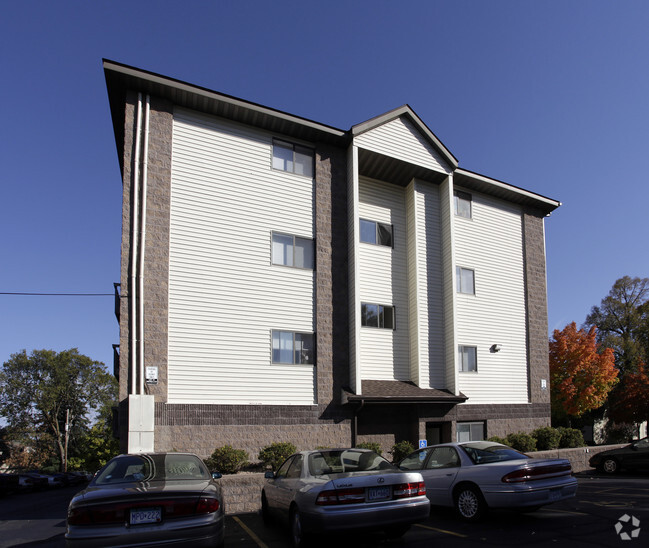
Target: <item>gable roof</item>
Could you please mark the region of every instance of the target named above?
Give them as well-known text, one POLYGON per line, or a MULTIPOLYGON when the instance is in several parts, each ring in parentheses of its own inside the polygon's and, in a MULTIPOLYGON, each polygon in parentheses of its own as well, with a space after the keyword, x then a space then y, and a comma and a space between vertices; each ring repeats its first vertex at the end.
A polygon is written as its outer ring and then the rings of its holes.
MULTIPOLYGON (((120 167, 123 161, 124 125, 127 91, 146 93, 167 99, 174 104, 263 129, 273 133, 311 142, 323 142, 345 147, 356 137, 402 117, 408 120, 422 137, 447 163, 453 173, 456 184, 471 189, 535 208, 547 215, 560 206, 560 202, 503 182, 458 167, 458 161, 455 157, 407 104, 353 126, 348 130, 344 130, 172 78, 110 60, 104 59, 103 64, 120 167)), ((374 178, 386 178, 398 184, 406 184, 414 178, 440 183, 446 175, 419 165, 373 151, 361 150, 359 154, 363 175, 374 178)))
POLYGON ((455 157, 426 125, 419 117, 410 106, 406 104, 383 114, 351 127, 350 133, 355 137, 401 117, 407 118, 422 135, 454 170, 458 167, 458 161, 455 157))

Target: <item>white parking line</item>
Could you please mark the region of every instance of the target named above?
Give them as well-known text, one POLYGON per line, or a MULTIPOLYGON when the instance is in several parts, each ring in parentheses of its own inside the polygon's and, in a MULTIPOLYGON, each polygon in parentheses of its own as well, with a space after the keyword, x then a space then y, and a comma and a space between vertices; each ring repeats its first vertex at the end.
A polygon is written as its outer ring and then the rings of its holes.
POLYGON ((446 530, 433 527, 421 524, 415 524, 416 527, 418 527, 426 529, 435 531, 441 533, 459 537, 462 538, 467 538, 467 535, 462 534, 451 531, 446 530))
POLYGON ((268 546, 248 527, 236 516, 233 516, 233 518, 260 548, 268 548, 268 546))

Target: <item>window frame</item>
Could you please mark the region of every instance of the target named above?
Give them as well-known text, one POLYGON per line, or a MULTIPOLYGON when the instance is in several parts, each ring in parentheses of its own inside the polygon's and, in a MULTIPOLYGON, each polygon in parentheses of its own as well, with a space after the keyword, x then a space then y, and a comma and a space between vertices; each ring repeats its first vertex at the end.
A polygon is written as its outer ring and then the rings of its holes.
POLYGON ((361 327, 376 329, 383 329, 395 331, 396 329, 396 307, 393 305, 384 305, 376 303, 361 302, 361 327), (364 322, 366 314, 363 313, 364 307, 375 306, 377 307, 377 325, 370 325, 364 322), (392 327, 385 327, 385 309, 390 309, 392 312, 392 327))
MULTIPOLYGON (((275 170, 313 179, 315 176, 315 148, 313 147, 285 140, 280 138, 273 138, 271 144, 271 169, 275 170), (287 149, 291 148, 292 154, 291 164, 292 168, 291 170, 275 166, 275 146, 287 149), (302 149, 302 151, 309 151, 311 160, 310 167, 311 174, 299 173, 296 169, 297 162, 296 161, 296 148, 302 149)), ((277 158, 281 158, 278 155, 277 158)))
POLYGON ((458 347, 458 364, 459 366, 458 371, 461 373, 478 373, 477 346, 473 345, 469 345, 459 344, 458 347), (472 349, 474 353, 474 357, 475 369, 464 369, 464 357, 465 355, 463 351, 467 349, 472 349))
POLYGON ((473 269, 456 265, 456 292, 466 295, 475 295, 476 291, 475 270, 473 269), (472 273, 472 292, 464 291, 462 281, 463 278, 462 273, 464 271, 472 273))
POLYGON ((359 239, 360 243, 364 243, 376 246, 394 248, 394 225, 364 218, 359 218, 359 239), (374 241, 363 240, 363 232, 361 229, 361 223, 372 223, 374 226, 374 241), (380 226, 385 229, 389 229, 390 239, 389 245, 381 242, 380 226))
POLYGON ((454 212, 455 216, 467 219, 473 219, 472 194, 459 190, 454 190, 454 212), (461 213, 460 201, 468 202, 468 216, 461 213))
MULTIPOLYGON (((283 329, 272 329, 270 342, 271 346, 271 365, 295 365, 316 366, 316 338, 314 332, 292 331, 283 329), (291 334, 292 338, 291 349, 291 355, 292 361, 283 361, 275 360, 275 347, 274 343, 275 339, 275 333, 279 334, 286 333, 291 334), (311 361, 295 361, 296 354, 301 351, 296 348, 296 336, 307 336, 311 337, 311 361)), ((280 344, 278 351, 281 355, 282 350, 281 345, 281 334, 279 340, 280 344)))
POLYGON ((270 241, 271 245, 271 264, 274 266, 279 266, 291 268, 295 268, 301 270, 306 270, 315 271, 315 240, 312 238, 308 238, 278 231, 271 231, 271 237, 270 241), (293 253, 292 260, 292 264, 288 264, 279 262, 275 262, 275 255, 274 250, 275 240, 275 236, 278 236, 292 238, 292 247, 293 253), (296 241, 299 240, 311 243, 311 266, 296 266, 296 241))
POLYGON ((486 434, 486 421, 465 421, 461 422, 456 422, 456 439, 458 443, 462 443, 459 437, 459 426, 469 426, 469 436, 471 439, 472 433, 472 426, 479 425, 482 430, 481 439, 477 440, 478 439, 461 440, 464 441, 484 441, 486 434))

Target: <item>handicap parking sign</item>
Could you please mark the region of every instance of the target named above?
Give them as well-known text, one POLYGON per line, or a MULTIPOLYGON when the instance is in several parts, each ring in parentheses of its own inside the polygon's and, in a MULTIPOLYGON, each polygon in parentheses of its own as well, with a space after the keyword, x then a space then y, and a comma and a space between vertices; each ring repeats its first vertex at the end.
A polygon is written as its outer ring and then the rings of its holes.
POLYGON ((427 446, 427 440, 425 439, 420 439, 419 442, 419 447, 420 449, 428 447, 427 446))

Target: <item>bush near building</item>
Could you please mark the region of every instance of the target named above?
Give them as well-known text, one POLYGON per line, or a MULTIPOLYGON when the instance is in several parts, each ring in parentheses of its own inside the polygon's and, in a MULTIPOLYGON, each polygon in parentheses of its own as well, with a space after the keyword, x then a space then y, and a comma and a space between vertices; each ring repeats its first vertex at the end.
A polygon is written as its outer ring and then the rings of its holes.
POLYGON ((270 466, 273 471, 277 470, 287 458, 296 452, 296 446, 288 442, 276 442, 263 448, 260 452, 258 456, 264 467, 270 466))
POLYGON ((404 440, 395 444, 389 452, 392 456, 392 462, 396 463, 400 461, 414 451, 415 448, 410 441, 404 440))
POLYGON ((215 449, 211 456, 205 462, 208 467, 212 472, 217 471, 223 474, 235 474, 244 466, 248 463, 249 457, 247 451, 236 449, 228 445, 215 449))
POLYGON ((367 449, 371 450, 380 455, 382 454, 382 450, 380 444, 375 442, 361 442, 356 444, 355 448, 367 449))

